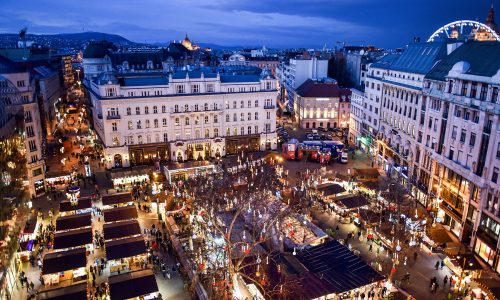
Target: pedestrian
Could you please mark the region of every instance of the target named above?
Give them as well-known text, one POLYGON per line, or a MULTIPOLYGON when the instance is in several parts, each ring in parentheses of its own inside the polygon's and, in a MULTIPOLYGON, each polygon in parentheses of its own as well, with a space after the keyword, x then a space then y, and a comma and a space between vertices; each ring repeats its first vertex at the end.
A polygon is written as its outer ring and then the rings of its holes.
POLYGON ((31 281, 29 285, 31 290, 33 291, 34 289, 34 283, 32 282, 31 281))
POLYGON ((436 293, 439 286, 439 284, 440 283, 436 282, 434 287, 434 291, 432 292, 436 293))
POLYGON ((418 252, 416 251, 415 250, 413 255, 414 257, 414 261, 416 261, 418 256, 418 252))
POLYGON ((437 261, 435 265, 435 270, 438 270, 440 265, 440 261, 437 261))
POLYGON ((445 264, 444 265, 444 260, 442 260, 440 264, 440 266, 441 270, 442 270, 445 264))
POLYGON ((435 291, 436 283, 433 282, 431 286, 431 293, 434 293, 435 291))
POLYGON ((448 281, 448 276, 446 275, 443 280, 444 286, 443 284, 443 289, 444 289, 448 281))
POLYGON ((372 252, 373 244, 370 244, 369 247, 369 252, 372 252))

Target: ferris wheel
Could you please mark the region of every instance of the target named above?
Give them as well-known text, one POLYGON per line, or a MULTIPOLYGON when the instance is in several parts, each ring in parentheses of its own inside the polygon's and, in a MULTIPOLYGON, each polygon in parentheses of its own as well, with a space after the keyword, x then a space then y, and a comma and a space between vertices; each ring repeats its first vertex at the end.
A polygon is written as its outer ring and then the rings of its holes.
POLYGON ((426 42, 432 42, 437 39, 450 38, 467 37, 474 31, 481 30, 486 32, 490 34, 496 41, 500 41, 499 35, 487 25, 476 21, 466 20, 462 20, 458 21, 452 22, 443 26, 434 32, 426 42))

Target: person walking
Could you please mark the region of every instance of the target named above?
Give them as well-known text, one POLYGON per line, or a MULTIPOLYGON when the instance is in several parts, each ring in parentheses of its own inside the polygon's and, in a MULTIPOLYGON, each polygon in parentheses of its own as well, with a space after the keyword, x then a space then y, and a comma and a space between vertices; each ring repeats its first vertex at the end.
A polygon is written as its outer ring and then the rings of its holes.
POLYGON ((438 270, 440 265, 440 261, 437 261, 435 265, 435 270, 438 270))
POLYGON ((444 289, 448 281, 448 276, 446 275, 443 280, 443 289, 444 289))
POLYGON ((445 263, 444 265, 444 260, 442 260, 440 264, 440 269, 443 270, 445 263))

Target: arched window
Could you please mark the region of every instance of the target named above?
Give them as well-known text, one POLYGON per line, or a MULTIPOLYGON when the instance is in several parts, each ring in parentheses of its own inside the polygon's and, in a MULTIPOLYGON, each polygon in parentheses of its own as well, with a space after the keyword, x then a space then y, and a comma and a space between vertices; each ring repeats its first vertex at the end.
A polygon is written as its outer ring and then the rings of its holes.
POLYGON ((153 113, 156 114, 158 113, 157 106, 153 106, 153 113))
POLYGON ((162 113, 166 113, 166 107, 164 104, 162 107, 162 113))
POLYGON ((208 111, 209 108, 208 103, 205 103, 204 106, 204 110, 207 111, 208 111))
POLYGON ((138 138, 138 143, 141 144, 143 143, 143 140, 142 135, 139 135, 138 138))
POLYGON ((158 119, 154 119, 154 127, 157 128, 159 127, 159 124, 158 119))
POLYGON ((149 107, 147 106, 144 107, 144 112, 145 114, 149 114, 149 107))
POLYGON ((190 125, 190 120, 187 116, 185 119, 185 125, 190 125))
POLYGON ((206 116, 204 118, 204 123, 207 124, 209 123, 209 118, 210 117, 206 116))
POLYGON ((180 121, 179 118, 175 118, 175 125, 178 126, 180 125, 180 121))
POLYGON ((214 128, 214 137, 218 137, 219 135, 219 133, 218 128, 214 128))
POLYGON ((136 122, 138 123, 135 125, 137 125, 137 129, 142 129, 142 124, 140 120, 136 122))

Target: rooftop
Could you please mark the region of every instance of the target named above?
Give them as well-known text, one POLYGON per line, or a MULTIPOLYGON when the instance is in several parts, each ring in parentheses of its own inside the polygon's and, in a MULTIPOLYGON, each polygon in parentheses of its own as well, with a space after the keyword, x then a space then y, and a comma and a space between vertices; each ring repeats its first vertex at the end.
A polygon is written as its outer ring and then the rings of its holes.
POLYGON ((351 93, 350 89, 340 88, 335 80, 329 81, 315 81, 308 78, 302 85, 297 88, 297 94, 303 97, 323 97, 327 98, 334 97, 346 96, 350 98, 351 93))
POLYGON ((391 64, 390 69, 396 71, 421 74, 425 74, 429 72, 435 64, 435 63, 447 55, 447 47, 446 43, 440 42, 427 42, 425 43, 416 43, 408 45, 401 55, 391 64))
POLYGON ((489 42, 468 41, 459 47, 449 55, 436 64, 425 77, 427 79, 445 81, 445 78, 456 63, 461 62, 466 62, 468 65, 468 69, 465 69, 463 74, 491 77, 497 73, 500 68, 500 42, 493 41, 489 42))

